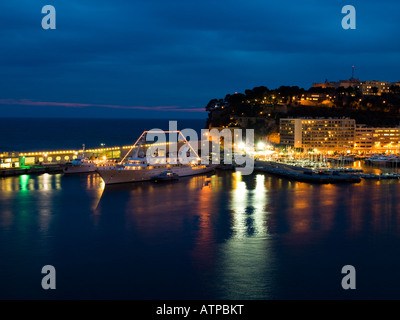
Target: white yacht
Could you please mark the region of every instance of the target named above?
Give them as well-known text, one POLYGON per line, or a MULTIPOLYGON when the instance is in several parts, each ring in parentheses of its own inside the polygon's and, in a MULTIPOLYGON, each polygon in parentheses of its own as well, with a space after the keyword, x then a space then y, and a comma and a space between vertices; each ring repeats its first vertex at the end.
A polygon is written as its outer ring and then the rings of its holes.
POLYGON ((368 163, 378 165, 386 164, 389 160, 389 158, 387 156, 383 155, 374 155, 364 160, 368 163))
MULTIPOLYGON (((208 173, 216 169, 216 165, 210 164, 201 164, 200 159, 196 152, 192 149, 185 138, 185 146, 179 155, 181 156, 191 148, 196 157, 189 159, 187 164, 180 163, 177 156, 165 157, 156 155, 152 157, 150 163, 144 155, 144 152, 139 150, 143 147, 145 141, 144 136, 149 131, 145 131, 124 157, 119 164, 113 165, 98 165, 96 169, 106 185, 113 184, 145 181, 149 181, 153 179, 153 177, 159 175, 167 170, 178 177, 182 177, 208 173), (134 148, 136 148, 135 154, 124 163, 125 159, 134 148)), ((181 134, 179 130, 177 132, 181 134)))
POLYGON ((70 162, 66 163, 63 169, 64 174, 81 173, 86 173, 95 172, 96 170, 96 162, 85 157, 84 155, 85 145, 83 145, 83 147, 82 154, 78 155, 78 157, 70 162))

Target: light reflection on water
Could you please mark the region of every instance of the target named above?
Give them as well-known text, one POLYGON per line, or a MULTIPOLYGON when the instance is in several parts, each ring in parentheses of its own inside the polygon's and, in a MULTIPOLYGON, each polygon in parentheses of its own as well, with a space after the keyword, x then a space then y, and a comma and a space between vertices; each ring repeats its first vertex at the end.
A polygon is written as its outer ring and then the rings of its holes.
POLYGON ((385 274, 380 280, 391 284, 385 293, 373 286, 357 290, 356 298, 398 297, 397 291, 391 290, 400 280, 395 271, 400 265, 400 260, 395 253, 400 242, 400 183, 396 181, 364 181, 360 184, 318 185, 294 182, 264 174, 244 176, 237 172, 218 172, 217 174, 184 178, 177 182, 156 184, 149 182, 105 187, 98 174, 64 176, 60 174, 0 178, 0 242, 9 244, 0 248, 3 282, 11 286, 5 291, 0 291, 0 297, 23 298, 43 298, 43 292, 36 288, 35 280, 13 285, 7 279, 15 279, 17 271, 30 280, 34 273, 32 267, 56 263, 64 289, 56 292, 58 298, 191 299, 264 299, 343 298, 340 288, 340 266, 353 263, 366 272, 376 272, 380 261, 386 261, 385 274), (25 261, 34 261, 33 265, 27 265, 25 261))

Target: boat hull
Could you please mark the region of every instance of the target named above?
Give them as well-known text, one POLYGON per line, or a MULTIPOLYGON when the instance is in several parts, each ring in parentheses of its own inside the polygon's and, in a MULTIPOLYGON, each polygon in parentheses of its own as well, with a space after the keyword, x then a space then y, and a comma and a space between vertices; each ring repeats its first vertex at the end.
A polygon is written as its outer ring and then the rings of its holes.
MULTIPOLYGON (((97 171, 103 180, 106 185, 113 184, 126 183, 146 181, 150 181, 154 176, 159 174, 165 171, 165 167, 163 168, 152 168, 132 169, 104 168, 98 167, 96 171, 97 171)), ((215 170, 215 166, 211 165, 195 166, 184 165, 180 166, 169 168, 172 172, 177 174, 180 177, 190 176, 208 173, 215 170)))
POLYGON ((73 165, 66 165, 63 169, 64 174, 85 173, 96 172, 96 167, 95 163, 89 163, 91 164, 73 165))

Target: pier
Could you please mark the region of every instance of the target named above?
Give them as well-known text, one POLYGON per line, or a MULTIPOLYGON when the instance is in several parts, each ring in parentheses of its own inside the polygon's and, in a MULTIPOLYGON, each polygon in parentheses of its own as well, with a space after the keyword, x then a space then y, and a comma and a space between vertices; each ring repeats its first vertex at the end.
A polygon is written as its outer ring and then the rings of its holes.
POLYGON ((337 170, 321 169, 314 170, 311 168, 301 167, 294 165, 288 164, 272 161, 256 161, 254 171, 265 172, 289 179, 298 181, 302 182, 319 183, 356 183, 361 181, 361 178, 359 174, 355 172, 345 172, 337 170))
POLYGON ((46 164, 48 165, 34 166, 27 166, 15 168, 1 169, 0 170, 0 177, 13 176, 27 174, 33 174, 54 173, 58 173, 63 172, 63 165, 59 164, 46 164))
POLYGON ((274 161, 270 161, 256 160, 255 163, 254 171, 259 172, 264 172, 288 179, 302 182, 317 183, 359 183, 362 179, 373 180, 400 179, 400 173, 396 172, 391 172, 376 174, 370 173, 366 173, 361 169, 356 169, 349 167, 345 167, 341 168, 337 167, 326 167, 316 162, 314 166, 304 166, 297 164, 274 161))
MULTIPOLYGON (((104 147, 91 149, 69 150, 38 151, 22 152, 0 152, 0 177, 20 175, 23 174, 33 174, 54 173, 63 172, 63 169, 67 163, 81 155, 91 160, 101 160, 105 161, 118 162, 126 156, 133 146, 133 145, 124 146, 104 147)), ((195 141, 193 145, 197 145, 200 149, 200 142, 195 141)), ((153 146, 163 145, 155 143, 153 146)), ((170 144, 167 142, 167 151, 170 144)), ((145 144, 146 148, 151 144, 145 144)))

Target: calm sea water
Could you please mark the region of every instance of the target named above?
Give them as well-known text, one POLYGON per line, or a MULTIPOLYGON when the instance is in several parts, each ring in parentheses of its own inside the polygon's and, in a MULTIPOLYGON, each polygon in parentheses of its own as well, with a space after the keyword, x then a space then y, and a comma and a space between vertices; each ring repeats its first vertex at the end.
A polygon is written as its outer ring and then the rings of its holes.
MULTIPOLYGON (((169 126, 169 119, 59 119, 23 118, 0 118, 0 152, 5 151, 24 151, 73 150, 80 149, 84 143, 87 148, 98 148, 102 143, 106 147, 110 147, 126 145, 132 145, 141 134, 145 130, 157 129, 168 130, 169 126)), ((205 128, 206 120, 196 119, 170 119, 172 121, 177 121, 178 130, 189 128, 195 130, 200 137, 201 129, 205 128)))
POLYGON ((237 172, 221 171, 208 175, 183 178, 176 182, 158 184, 147 182, 105 187, 97 173, 66 176, 61 174, 25 175, 0 179, 0 299, 249 299, 253 300, 276 299, 399 299, 400 275, 400 181, 365 181, 358 184, 316 185, 289 181, 262 173, 244 176, 237 172), (356 269, 356 290, 343 290, 340 284, 344 275, 340 272, 344 265, 353 265, 356 269), (43 265, 53 265, 56 269, 56 290, 43 290, 41 285, 43 265))

